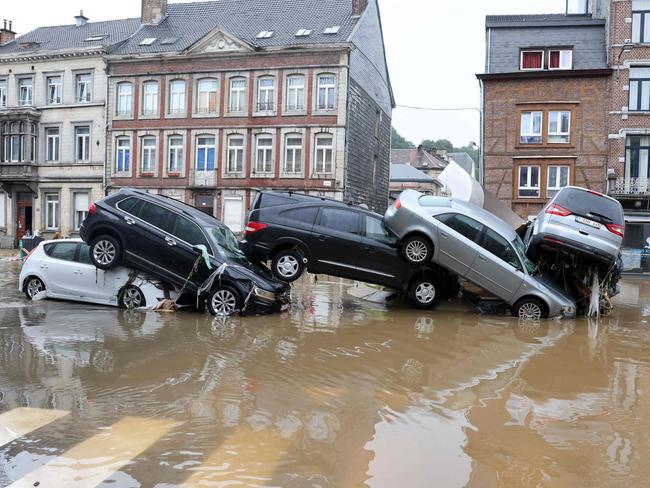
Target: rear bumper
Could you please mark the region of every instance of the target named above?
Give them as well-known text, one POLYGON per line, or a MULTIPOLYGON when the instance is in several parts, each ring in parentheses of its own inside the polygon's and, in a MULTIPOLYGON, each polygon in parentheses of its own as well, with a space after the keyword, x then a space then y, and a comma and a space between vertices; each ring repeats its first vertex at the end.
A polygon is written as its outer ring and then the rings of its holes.
POLYGON ((248 240, 244 240, 239 243, 240 249, 245 253, 247 257, 253 261, 260 261, 264 262, 270 260, 270 253, 271 249, 260 243, 255 243, 248 240))
POLYGON ((557 236, 550 234, 538 234, 533 237, 529 249, 536 251, 540 249, 545 249, 553 251, 562 250, 575 253, 586 258, 595 259, 605 264, 610 265, 617 260, 617 256, 614 256, 603 250, 587 244, 562 237, 557 236))

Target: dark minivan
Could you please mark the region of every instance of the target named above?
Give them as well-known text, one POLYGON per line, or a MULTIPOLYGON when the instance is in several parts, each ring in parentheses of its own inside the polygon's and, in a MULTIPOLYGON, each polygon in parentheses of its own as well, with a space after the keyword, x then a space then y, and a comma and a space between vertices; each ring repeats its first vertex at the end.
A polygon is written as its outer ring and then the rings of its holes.
POLYGON ((400 256, 397 237, 384 226, 383 217, 364 208, 325 198, 289 192, 270 192, 262 191, 257 196, 250 213, 241 247, 251 259, 258 261, 272 261, 271 270, 278 279, 288 282, 298 279, 306 271, 316 274, 325 274, 388 287, 407 293, 413 304, 420 308, 429 308, 435 305, 440 295, 449 295, 458 291, 458 280, 444 269, 432 263, 421 265, 407 264, 400 256))
POLYGON ((284 283, 274 279, 267 270, 252 264, 240 250, 236 239, 230 229, 213 217, 191 206, 168 197, 156 195, 133 189, 124 189, 92 204, 80 230, 80 236, 90 247, 90 257, 95 267, 106 270, 122 265, 145 272, 195 295, 207 283, 217 269, 223 272, 206 291, 208 308, 213 315, 227 315, 240 311, 259 313, 273 313, 289 306, 289 287, 284 283), (200 259, 202 250, 198 246, 206 246, 212 270, 200 259))

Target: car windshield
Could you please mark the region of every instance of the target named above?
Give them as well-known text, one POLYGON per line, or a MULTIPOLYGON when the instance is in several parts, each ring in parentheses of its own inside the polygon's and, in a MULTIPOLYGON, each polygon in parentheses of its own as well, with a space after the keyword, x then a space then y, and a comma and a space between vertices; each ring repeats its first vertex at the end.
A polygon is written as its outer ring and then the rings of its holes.
POLYGON ((528 259, 525 253, 525 246, 523 242, 520 237, 516 237, 512 244, 525 267, 528 274, 533 275, 538 267, 528 259))
POLYGON ((223 227, 214 227, 206 229, 212 237, 220 253, 227 258, 242 261, 247 261, 246 255, 241 250, 238 245, 238 242, 235 236, 230 229, 223 227))

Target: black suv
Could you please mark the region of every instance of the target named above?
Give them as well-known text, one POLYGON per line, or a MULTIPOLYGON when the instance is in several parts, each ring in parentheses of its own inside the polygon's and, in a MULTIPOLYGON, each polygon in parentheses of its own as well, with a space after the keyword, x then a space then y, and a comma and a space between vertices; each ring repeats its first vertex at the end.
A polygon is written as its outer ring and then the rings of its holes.
POLYGON ((253 261, 272 261, 271 271, 279 279, 286 282, 297 280, 304 271, 330 275, 385 286, 406 292, 414 305, 420 308, 429 308, 434 306, 440 295, 451 295, 458 292, 458 280, 447 271, 431 263, 420 265, 409 264, 402 259, 398 249, 398 239, 383 225, 383 217, 364 208, 329 199, 288 192, 263 192, 259 193, 253 205, 245 231, 245 238, 239 245, 253 261))
POLYGON ((136 269, 170 283, 180 289, 196 294, 206 288, 208 308, 212 314, 226 315, 239 311, 258 313, 271 313, 289 307, 289 288, 285 283, 275 280, 267 269, 251 264, 239 248, 236 238, 228 228, 216 219, 193 207, 168 197, 156 195, 133 189, 124 189, 91 205, 88 214, 80 229, 80 236, 90 247, 90 257, 95 267, 106 270, 122 265, 136 269), (199 244, 207 248, 212 270, 201 259, 199 244), (215 277, 217 269, 222 273, 215 277), (209 287, 212 278, 214 285, 209 287))

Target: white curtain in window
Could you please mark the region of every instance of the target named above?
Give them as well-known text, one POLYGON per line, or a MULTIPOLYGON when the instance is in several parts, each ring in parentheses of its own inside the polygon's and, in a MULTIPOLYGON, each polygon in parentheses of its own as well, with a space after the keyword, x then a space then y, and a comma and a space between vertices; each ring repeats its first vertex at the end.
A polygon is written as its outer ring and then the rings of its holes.
POLYGON ((86 211, 89 206, 89 197, 88 193, 75 193, 74 198, 74 205, 75 211, 86 211))

